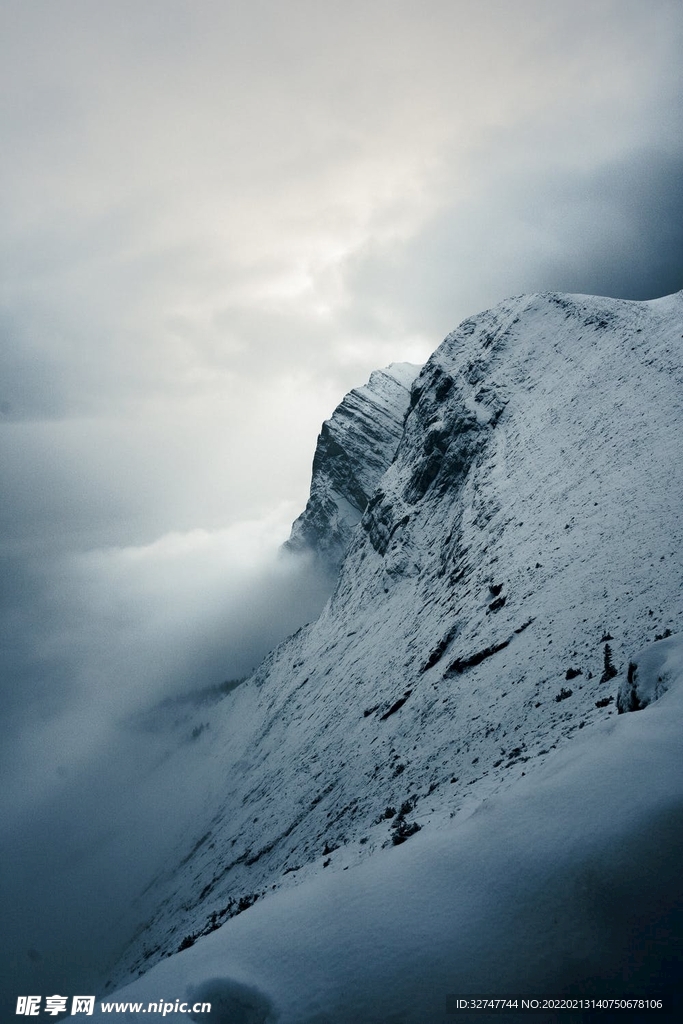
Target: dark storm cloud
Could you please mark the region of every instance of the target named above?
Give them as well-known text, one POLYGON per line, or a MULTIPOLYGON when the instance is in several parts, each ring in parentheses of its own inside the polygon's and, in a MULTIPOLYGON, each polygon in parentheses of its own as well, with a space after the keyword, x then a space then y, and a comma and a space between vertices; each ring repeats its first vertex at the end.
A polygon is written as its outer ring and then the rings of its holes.
POLYGON ((547 267, 539 266, 539 277, 543 287, 641 300, 667 295, 683 288, 683 163, 683 143, 677 152, 637 151, 630 158, 595 170, 583 180, 570 181, 554 196, 551 189, 549 197, 555 210, 562 209, 564 216, 564 230, 560 235, 569 257, 565 262, 559 254, 547 267), (576 211, 582 204, 587 212, 583 218, 576 211))
MULTIPOLYGON (((533 267, 539 239, 524 240, 539 219, 528 205, 519 224, 512 187, 520 158, 543 196, 572 167, 579 176, 674 133, 663 117, 681 84, 676 59, 681 20, 674 4, 603 3, 427 4, 420 12, 409 3, 333 6, 298 2, 287 7, 176 3, 104 7, 72 2, 68 15, 54 5, 30 3, 5 8, 5 102, 1 123, 8 159, 0 173, 3 203, 2 388, 2 407, 13 416, 62 416, 119 403, 126 396, 157 392, 166 398, 202 387, 202 375, 227 374, 226 395, 283 371, 284 363, 335 364, 339 390, 356 381, 343 366, 350 328, 366 315, 369 330, 356 335, 356 373, 372 369, 375 344, 384 355, 387 332, 401 333, 401 326, 383 317, 380 301, 363 313, 354 290, 339 288, 344 263, 370 244, 389 254, 388 273, 376 275, 380 291, 391 286, 391 255, 404 259, 431 221, 447 221, 454 278, 460 273, 458 238, 465 232, 468 263, 483 269, 487 305, 505 293, 507 280, 486 210, 497 205, 498 233, 517 234, 516 259, 533 267), (454 197, 468 209, 452 217, 454 197), (473 172, 487 188, 472 189, 473 172)), ((424 308, 423 345, 432 343, 424 308)))
POLYGON ((548 173, 510 173, 499 182, 482 172, 479 193, 464 204, 441 210, 399 253, 371 245, 348 261, 348 287, 358 298, 350 316, 363 322, 366 330, 386 331, 388 325, 418 332, 429 324, 436 339, 455 327, 462 318, 496 302, 496 296, 548 290, 594 294, 641 300, 668 294, 683 288, 683 189, 683 144, 679 152, 639 151, 604 165, 570 174, 560 168, 548 173))

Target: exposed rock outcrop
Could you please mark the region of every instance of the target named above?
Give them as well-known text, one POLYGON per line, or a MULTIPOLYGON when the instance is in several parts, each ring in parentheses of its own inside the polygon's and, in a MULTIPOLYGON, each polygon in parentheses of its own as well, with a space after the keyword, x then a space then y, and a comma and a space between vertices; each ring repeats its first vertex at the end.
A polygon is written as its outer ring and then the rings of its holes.
POLYGON ((410 388, 421 367, 406 363, 395 363, 384 369, 373 372, 367 384, 348 393, 329 419, 325 421, 317 442, 313 463, 310 496, 304 511, 293 524, 291 535, 284 548, 291 551, 314 551, 332 569, 336 570, 344 557, 352 535, 380 479, 393 459, 403 431, 403 425, 410 401, 410 388))
POLYGON ((662 696, 668 690, 672 677, 678 669, 680 654, 680 638, 677 636, 661 637, 653 644, 642 651, 629 662, 627 673, 619 688, 616 704, 619 714, 642 710, 662 696))

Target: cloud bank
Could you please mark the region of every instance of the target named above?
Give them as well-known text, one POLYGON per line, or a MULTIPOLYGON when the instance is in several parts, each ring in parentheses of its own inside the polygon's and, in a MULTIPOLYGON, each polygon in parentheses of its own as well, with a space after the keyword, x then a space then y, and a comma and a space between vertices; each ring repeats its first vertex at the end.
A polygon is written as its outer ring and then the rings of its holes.
POLYGON ((197 733, 186 722, 205 704, 209 723, 212 702, 230 697, 225 682, 247 676, 268 651, 303 622, 317 615, 333 582, 304 557, 277 556, 288 506, 263 520, 239 523, 213 534, 204 530, 168 534, 149 545, 96 550, 46 561, 27 585, 24 602, 35 610, 36 622, 15 623, 15 642, 4 667, 15 675, 3 709, 2 806, 0 837, 4 864, 1 891, 5 948, 12 952, 4 959, 0 979, 5 991, 79 989, 103 982, 102 971, 137 925, 136 897, 150 881, 201 805, 200 795, 220 781, 211 775, 197 733))

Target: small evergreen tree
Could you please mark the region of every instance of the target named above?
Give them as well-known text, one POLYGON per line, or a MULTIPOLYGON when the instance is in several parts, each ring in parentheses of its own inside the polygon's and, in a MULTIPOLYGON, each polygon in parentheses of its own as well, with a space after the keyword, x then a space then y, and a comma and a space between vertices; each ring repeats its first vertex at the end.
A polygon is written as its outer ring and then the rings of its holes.
POLYGON ((612 652, 609 643, 606 642, 604 652, 604 670, 600 680, 601 683, 607 682, 615 676, 617 675, 617 670, 612 661, 612 652))

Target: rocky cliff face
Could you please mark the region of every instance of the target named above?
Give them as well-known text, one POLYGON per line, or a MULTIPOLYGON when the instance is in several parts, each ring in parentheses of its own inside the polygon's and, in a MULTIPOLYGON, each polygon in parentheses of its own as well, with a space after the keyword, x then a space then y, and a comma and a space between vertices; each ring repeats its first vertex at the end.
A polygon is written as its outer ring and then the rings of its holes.
POLYGON ((409 407, 411 386, 420 368, 409 363, 395 363, 384 369, 373 372, 367 384, 348 393, 329 419, 323 425, 315 450, 310 495, 306 508, 293 525, 291 536, 283 547, 291 551, 313 551, 331 568, 336 570, 342 561, 352 535, 381 477, 391 463, 402 435, 404 419, 409 407))
POLYGON ((258 897, 321 871, 351 867, 385 844, 401 844, 419 829, 443 829, 542 764, 552 750, 615 715, 616 691, 627 677, 630 656, 682 622, 683 478, 683 293, 653 302, 631 302, 554 294, 517 297, 465 322, 439 346, 416 380, 404 426, 397 396, 407 399, 408 371, 374 379, 395 396, 385 402, 381 429, 373 423, 381 404, 362 389, 343 402, 319 439, 310 506, 295 526, 292 538, 337 559, 350 538, 335 592, 319 619, 274 650, 252 677, 217 705, 201 737, 202 757, 196 784, 203 787, 194 833, 141 900, 142 934, 124 957, 125 972, 138 972, 247 908, 258 897))

